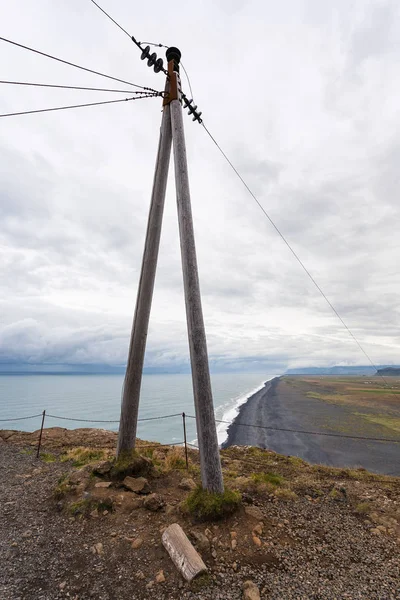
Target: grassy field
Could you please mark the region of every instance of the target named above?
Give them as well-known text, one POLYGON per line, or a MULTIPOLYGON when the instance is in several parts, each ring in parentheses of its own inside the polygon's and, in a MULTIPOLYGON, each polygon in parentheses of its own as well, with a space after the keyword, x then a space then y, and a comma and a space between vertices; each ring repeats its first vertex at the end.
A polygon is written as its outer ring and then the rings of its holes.
MULTIPOLYGON (((355 433, 355 423, 358 434, 366 433, 380 437, 396 438, 400 436, 400 377, 389 377, 384 380, 380 377, 374 376, 347 376, 285 376, 284 380, 286 384, 295 389, 305 397, 345 408, 349 417, 348 428, 344 422, 341 428, 344 433, 348 429, 355 433)), ((337 425, 333 428, 338 429, 337 425)))

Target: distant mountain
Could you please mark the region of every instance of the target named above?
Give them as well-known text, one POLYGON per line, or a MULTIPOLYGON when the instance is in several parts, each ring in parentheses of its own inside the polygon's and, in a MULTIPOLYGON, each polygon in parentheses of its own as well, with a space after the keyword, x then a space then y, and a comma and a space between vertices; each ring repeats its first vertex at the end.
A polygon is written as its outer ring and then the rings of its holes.
POLYGON ((379 375, 386 376, 400 376, 400 367, 389 367, 385 368, 382 368, 377 370, 377 374, 379 375))
POLYGON ((290 375, 360 375, 372 375, 376 374, 375 369, 371 366, 335 366, 333 367, 312 367, 300 368, 288 369, 285 374, 290 375))

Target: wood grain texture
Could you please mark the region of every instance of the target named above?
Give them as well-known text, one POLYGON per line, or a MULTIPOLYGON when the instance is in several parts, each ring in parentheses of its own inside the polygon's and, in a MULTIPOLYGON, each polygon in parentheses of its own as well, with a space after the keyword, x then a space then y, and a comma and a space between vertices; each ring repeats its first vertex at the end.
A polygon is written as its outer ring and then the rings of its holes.
POLYGON ((166 189, 167 183, 172 141, 170 107, 165 105, 163 113, 150 208, 149 212, 147 230, 135 311, 132 329, 123 393, 117 451, 117 455, 124 451, 132 450, 135 446, 142 374, 154 285, 158 256, 166 189))
POLYGON ((186 535, 178 523, 174 523, 165 530, 162 536, 162 542, 178 570, 189 583, 199 575, 207 571, 207 568, 201 557, 190 542, 186 535))
POLYGON ((205 332, 202 309, 198 271, 191 205, 188 171, 182 113, 182 108, 179 100, 173 100, 170 105, 171 109, 171 114, 177 202, 181 252, 187 321, 197 429, 200 457, 202 484, 204 488, 211 492, 222 493, 224 489, 215 420, 205 332))

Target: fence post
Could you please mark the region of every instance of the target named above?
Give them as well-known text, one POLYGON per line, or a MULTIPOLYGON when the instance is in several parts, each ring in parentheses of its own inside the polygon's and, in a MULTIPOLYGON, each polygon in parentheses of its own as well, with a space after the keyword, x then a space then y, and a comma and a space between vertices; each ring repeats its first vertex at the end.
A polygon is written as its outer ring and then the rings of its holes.
POLYGON ((183 424, 184 437, 185 451, 185 455, 186 465, 187 471, 189 467, 188 462, 188 454, 187 445, 186 426, 186 416, 184 411, 182 414, 183 424))
POLYGON ((39 458, 40 449, 41 445, 42 436, 44 425, 46 411, 44 409, 42 415, 42 420, 39 438, 38 443, 36 458, 39 458))

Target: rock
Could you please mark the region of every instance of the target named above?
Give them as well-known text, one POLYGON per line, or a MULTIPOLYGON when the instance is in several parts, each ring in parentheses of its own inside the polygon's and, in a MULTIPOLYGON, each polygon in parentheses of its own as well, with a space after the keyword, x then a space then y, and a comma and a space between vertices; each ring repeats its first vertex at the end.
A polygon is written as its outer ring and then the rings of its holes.
POLYGON ((95 488, 109 488, 112 484, 112 482, 102 481, 100 482, 98 482, 95 484, 95 488))
POLYGON ((230 536, 232 540, 237 538, 237 532, 235 531, 231 531, 230 534, 230 536))
POLYGON ((147 480, 143 477, 134 478, 128 475, 123 481, 123 485, 128 489, 133 492, 139 494, 145 494, 150 493, 150 488, 147 480))
POLYGON ((97 555, 102 555, 104 552, 103 545, 100 541, 99 543, 97 543, 93 546, 95 553, 99 554, 97 555))
POLYGON ((173 515, 176 511, 176 507, 172 505, 167 504, 165 510, 166 515, 173 515))
POLYGON ((99 514, 97 509, 94 510, 90 512, 90 516, 93 518, 98 518, 99 516, 99 514))
POLYGON ((253 529, 253 533, 257 534, 258 535, 262 535, 263 531, 263 525, 262 523, 258 523, 253 529))
POLYGON ((178 487, 181 489, 191 491, 195 489, 197 487, 196 484, 193 479, 189 478, 183 478, 179 484, 178 487))
POLYGON ((237 539, 232 539, 231 542, 231 549, 234 550, 236 549, 237 545, 237 539))
POLYGON ((67 582, 65 580, 63 583, 62 581, 59 585, 59 589, 61 590, 65 590, 64 589, 66 586, 67 582))
POLYGON ((151 473, 154 469, 152 461, 146 457, 140 456, 132 456, 129 460, 125 461, 118 461, 112 466, 111 473, 111 477, 118 479, 123 479, 128 476, 138 477, 141 476, 145 476, 151 473))
POLYGON ((386 533, 387 531, 386 527, 385 527, 382 525, 378 525, 376 529, 377 529, 382 533, 386 533))
POLYGON ((238 568, 238 564, 236 561, 232 564, 232 568, 234 572, 237 572, 238 568))
POLYGON ((133 510, 137 510, 143 506, 143 498, 139 497, 135 495, 130 492, 123 492, 114 498, 114 507, 117 512, 121 512, 123 514, 130 514, 133 510))
POLYGON ((111 470, 113 466, 113 465, 111 461, 103 461, 99 463, 93 468, 93 474, 104 475, 109 474, 111 470))
POLYGON ((245 509, 245 513, 249 516, 257 520, 258 521, 263 521, 264 517, 259 507, 253 506, 246 506, 245 509))
POLYGON ((157 574, 155 578, 156 583, 164 583, 166 579, 165 578, 163 570, 160 570, 157 574))
POLYGON ((139 537, 134 540, 133 540, 131 545, 133 549, 138 549, 142 546, 144 541, 143 540, 141 537, 139 537))
POLYGON ((146 589, 151 589, 154 585, 154 581, 150 581, 147 585, 146 583, 146 589))
POLYGON ((138 571, 137 571, 135 575, 137 579, 138 579, 142 580, 146 578, 145 577, 144 573, 140 570, 138 571))
POLYGON ((260 594, 259 590, 257 586, 254 582, 248 580, 244 582, 243 587, 243 600, 260 600, 260 594))
POLYGON ((381 535, 381 531, 377 528, 373 528, 370 530, 373 535, 381 535))
POLYGON ((191 536, 195 539, 197 547, 201 550, 204 551, 208 551, 210 548, 210 544, 209 540, 205 534, 193 530, 190 532, 191 536))
POLYGON ((204 532, 206 536, 210 539, 214 536, 213 535, 210 529, 208 527, 204 532))
POLYGON ((90 480, 91 474, 91 468, 87 465, 82 468, 71 473, 68 478, 69 483, 76 486, 80 485, 87 486, 90 480))
POLYGON ((162 497, 158 494, 153 493, 146 497, 144 501, 144 507, 148 510, 155 512, 159 510, 163 507, 165 503, 162 497))
POLYGON ((211 553, 212 556, 215 560, 217 557, 217 553, 215 549, 213 549, 211 553))
POLYGON ((262 542, 261 542, 260 538, 255 535, 253 535, 252 539, 254 544, 258 547, 260 547, 262 546, 262 542))

